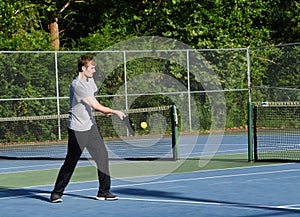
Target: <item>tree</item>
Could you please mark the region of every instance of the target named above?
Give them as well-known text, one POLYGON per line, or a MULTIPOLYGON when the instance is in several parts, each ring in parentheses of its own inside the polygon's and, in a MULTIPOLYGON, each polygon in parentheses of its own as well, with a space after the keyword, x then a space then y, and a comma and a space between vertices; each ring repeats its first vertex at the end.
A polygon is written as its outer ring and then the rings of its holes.
POLYGON ((60 42, 59 33, 60 35, 59 29, 59 25, 58 20, 59 22, 59 17, 64 11, 74 0, 61 1, 51 0, 50 3, 51 4, 48 8, 48 9, 50 12, 49 27, 50 37, 52 41, 51 45, 55 50, 59 50, 60 46, 60 42))
POLYGON ((0 26, 0 50, 36 50, 45 49, 49 48, 49 37, 47 31, 45 31, 41 24, 42 16, 39 11, 39 8, 29 0, 20 1, 16 0, 5 0, 0 2, 1 19, 0 26))
POLYGON ((5 50, 18 50, 77 49, 84 49, 92 47, 99 49, 105 48, 116 42, 132 37, 147 36, 152 35, 169 37, 178 40, 196 48, 242 47, 268 45, 293 42, 297 42, 300 37, 300 3, 295 0, 276 0, 272 1, 256 0, 252 1, 248 0, 205 0, 201 1, 187 0, 170 0, 166 1, 134 0, 83 0, 79 1, 71 0, 47 0, 43 1, 33 0, 2 0, 0 4, 1 16, 0 49, 5 50))

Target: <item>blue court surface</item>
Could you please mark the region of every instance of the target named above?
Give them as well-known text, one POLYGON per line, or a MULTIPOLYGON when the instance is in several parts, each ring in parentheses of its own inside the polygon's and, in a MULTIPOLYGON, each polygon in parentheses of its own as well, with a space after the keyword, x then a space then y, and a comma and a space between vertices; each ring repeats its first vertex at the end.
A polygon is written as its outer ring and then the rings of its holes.
MULTIPOLYGON (((119 201, 96 201, 95 197, 99 183, 95 180, 80 182, 71 182, 65 192, 62 203, 54 204, 49 202, 49 198, 53 185, 42 185, 19 188, 9 188, 0 184, 0 215, 4 217, 26 216, 64 216, 68 217, 97 216, 135 216, 194 216, 201 217, 222 216, 227 217, 236 216, 241 217, 276 216, 300 216, 300 190, 298 186, 300 178, 300 164, 294 163, 260 165, 249 162, 249 166, 221 169, 201 170, 193 172, 177 173, 120 178, 113 178, 112 183, 112 193, 119 195, 119 201)), ((26 171, 33 171, 60 168, 62 161, 28 161, 0 160, 0 182, 2 174, 16 173, 26 171)), ((218 154, 246 152, 246 140, 240 141, 237 136, 235 139, 227 142, 225 138, 218 150, 218 154)), ((90 165, 89 161, 81 161, 78 166, 90 165)), ((198 148, 196 152, 202 149, 198 148)), ((112 165, 116 163, 111 161, 112 165)), ((39 177, 30 177, 34 179, 39 177)))

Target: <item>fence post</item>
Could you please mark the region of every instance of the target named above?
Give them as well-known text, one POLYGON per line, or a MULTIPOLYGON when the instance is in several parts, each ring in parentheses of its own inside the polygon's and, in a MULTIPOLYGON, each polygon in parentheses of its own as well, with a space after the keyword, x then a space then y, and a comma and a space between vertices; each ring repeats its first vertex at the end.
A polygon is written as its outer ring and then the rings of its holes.
POLYGON ((56 93, 57 109, 57 113, 58 119, 57 117, 58 131, 58 139, 61 140, 61 129, 60 112, 60 107, 59 90, 59 85, 58 68, 57 51, 54 52, 55 56, 54 54, 55 62, 55 66, 56 82, 56 93))
POLYGON ((189 131, 192 132, 192 123, 191 118, 192 120, 191 115, 191 98, 190 83, 190 68, 189 57, 190 59, 189 54, 189 50, 187 50, 186 53, 186 64, 187 72, 188 88, 188 104, 189 120, 189 129, 190 127, 189 131))
POLYGON ((251 83, 251 76, 250 59, 250 50, 248 47, 246 51, 247 53, 247 68, 248 86, 248 161, 251 162, 253 161, 253 143, 252 126, 252 108, 251 83))
POLYGON ((127 79, 127 62, 126 55, 126 51, 123 51, 123 57, 124 73, 124 79, 125 95, 125 106, 126 110, 129 109, 128 106, 128 94, 127 79))

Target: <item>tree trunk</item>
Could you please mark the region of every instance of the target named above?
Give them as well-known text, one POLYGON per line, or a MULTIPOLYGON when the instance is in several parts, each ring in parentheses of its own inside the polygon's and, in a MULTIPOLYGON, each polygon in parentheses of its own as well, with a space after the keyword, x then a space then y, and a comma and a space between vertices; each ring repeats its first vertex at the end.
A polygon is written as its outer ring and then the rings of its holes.
POLYGON ((59 33, 58 18, 54 18, 51 22, 49 26, 50 36, 50 37, 52 41, 51 46, 52 44, 52 46, 55 50, 59 50, 60 44, 59 37, 59 33))

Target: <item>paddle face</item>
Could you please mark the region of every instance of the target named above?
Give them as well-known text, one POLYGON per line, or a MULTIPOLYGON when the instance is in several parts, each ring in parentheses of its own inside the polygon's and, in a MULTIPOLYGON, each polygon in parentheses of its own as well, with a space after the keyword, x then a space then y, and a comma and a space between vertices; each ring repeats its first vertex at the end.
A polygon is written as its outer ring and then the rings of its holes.
POLYGON ((128 115, 123 119, 125 123, 125 124, 128 129, 130 134, 133 136, 135 136, 135 133, 134 124, 130 119, 128 115))

